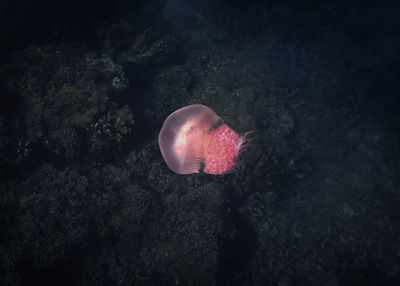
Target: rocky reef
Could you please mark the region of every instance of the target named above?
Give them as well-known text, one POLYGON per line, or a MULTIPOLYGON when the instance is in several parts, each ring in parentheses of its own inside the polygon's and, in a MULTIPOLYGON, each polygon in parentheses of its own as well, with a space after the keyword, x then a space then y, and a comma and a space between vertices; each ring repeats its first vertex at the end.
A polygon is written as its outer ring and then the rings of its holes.
MULTIPOLYGON (((389 68, 385 77, 380 74, 396 55, 396 40, 379 38, 378 28, 370 30, 369 39, 382 39, 378 46, 355 41, 352 32, 346 33, 328 20, 319 26, 320 20, 331 13, 341 15, 344 22, 359 28, 368 15, 357 17, 336 4, 309 7, 255 2, 251 4, 225 1, 211 3, 192 1, 150 1, 146 3, 115 1, 123 17, 105 21, 83 21, 78 24, 54 25, 51 39, 39 34, 38 39, 16 40, 12 32, 24 27, 18 26, 0 33, 0 71, 2 100, 0 121, 0 285, 270 285, 392 285, 398 280, 400 271, 398 206, 400 202, 398 191, 400 165, 397 108, 390 95, 397 94, 392 81, 396 72, 389 68), (202 173, 184 176, 171 172, 161 156, 156 139, 165 117, 180 107, 197 103, 209 106, 231 127, 240 134, 252 132, 235 171, 218 177, 202 173), (388 97, 376 99, 372 91, 385 91, 388 97), (377 53, 380 45, 387 47, 384 53, 377 53)), ((69 14, 81 7, 89 15, 90 8, 73 1, 64 7, 69 14)), ((11 18, 0 10, 0 24, 10 28, 11 18)), ((11 2, 5 0, 5 11, 16 13, 11 2)))

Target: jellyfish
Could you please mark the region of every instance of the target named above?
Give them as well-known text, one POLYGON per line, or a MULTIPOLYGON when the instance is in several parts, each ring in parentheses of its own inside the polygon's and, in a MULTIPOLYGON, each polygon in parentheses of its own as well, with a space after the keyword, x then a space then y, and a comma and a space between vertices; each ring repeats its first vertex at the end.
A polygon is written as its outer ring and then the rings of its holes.
POLYGON ((161 129, 158 139, 160 150, 165 162, 172 171, 178 174, 187 174, 203 172, 216 175, 229 173, 235 170, 238 161, 238 157, 245 147, 246 135, 241 136, 225 124, 221 118, 211 109, 204 105, 196 104, 187 106, 177 110, 168 116, 161 129))

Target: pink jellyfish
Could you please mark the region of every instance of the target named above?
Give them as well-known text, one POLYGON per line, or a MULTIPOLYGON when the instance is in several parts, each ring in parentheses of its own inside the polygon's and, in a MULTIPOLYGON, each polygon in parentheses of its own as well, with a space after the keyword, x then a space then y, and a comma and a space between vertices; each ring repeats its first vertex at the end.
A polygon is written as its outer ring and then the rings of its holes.
POLYGON ((237 159, 244 146, 246 139, 246 135, 241 136, 227 126, 215 112, 205 105, 196 104, 184 107, 170 114, 165 121, 158 137, 159 145, 162 154, 165 161, 171 170, 178 174, 186 174, 197 173, 201 170, 209 174, 223 174, 231 172, 237 164, 237 159))

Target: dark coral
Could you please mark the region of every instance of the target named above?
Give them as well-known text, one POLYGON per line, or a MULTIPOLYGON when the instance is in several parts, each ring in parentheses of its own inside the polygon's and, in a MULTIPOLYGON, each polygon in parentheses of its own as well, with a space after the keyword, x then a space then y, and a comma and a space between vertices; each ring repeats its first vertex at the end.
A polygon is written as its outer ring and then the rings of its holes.
MULTIPOLYGON (((83 23, 50 26, 23 42, 23 36, 0 30, 0 91, 3 99, 0 110, 0 285, 369 285, 398 285, 400 269, 399 220, 399 150, 397 97, 398 40, 390 35, 398 30, 389 19, 396 14, 374 3, 371 15, 363 6, 339 5, 331 1, 313 6, 303 2, 296 4, 255 1, 157 1, 117 1, 126 17, 114 19, 113 23, 90 21, 84 16, 83 23), (165 117, 180 107, 197 103, 208 105, 241 135, 249 131, 247 147, 240 156, 235 172, 220 176, 201 174, 180 177, 169 170, 159 151, 157 137, 165 117), (9 40, 16 46, 15 51, 8 46, 9 40), (341 22, 333 21, 338 14, 341 22)), ((0 23, 10 29, 10 17, 18 12, 0 9, 0 23)), ((46 9, 46 1, 35 1, 35 12, 43 11, 44 20, 55 16, 46 9)), ((65 9, 72 17, 81 10, 79 1, 70 1, 65 9)), ((18 0, 1 3, 0 8, 12 8, 19 3, 32 4, 18 0)), ((13 31, 20 31, 26 23, 22 22, 13 31)), ((94 11, 106 3, 100 2, 94 11)))

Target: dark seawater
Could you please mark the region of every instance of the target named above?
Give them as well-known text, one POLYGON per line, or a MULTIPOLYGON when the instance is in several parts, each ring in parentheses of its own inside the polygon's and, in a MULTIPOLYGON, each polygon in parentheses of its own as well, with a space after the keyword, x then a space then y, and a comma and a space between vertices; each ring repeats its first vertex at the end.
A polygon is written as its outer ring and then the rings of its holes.
POLYGON ((399 114, 400 12, 395 1, 198 1, 194 0, 114 1, 49 1, 5 0, 0 3, 0 285, 388 285, 397 285, 400 280, 400 118, 399 114), (234 172, 222 175, 195 174, 178 176, 168 168, 159 150, 157 138, 166 116, 190 103, 210 106, 238 134, 252 131, 246 148, 240 155, 234 172))

